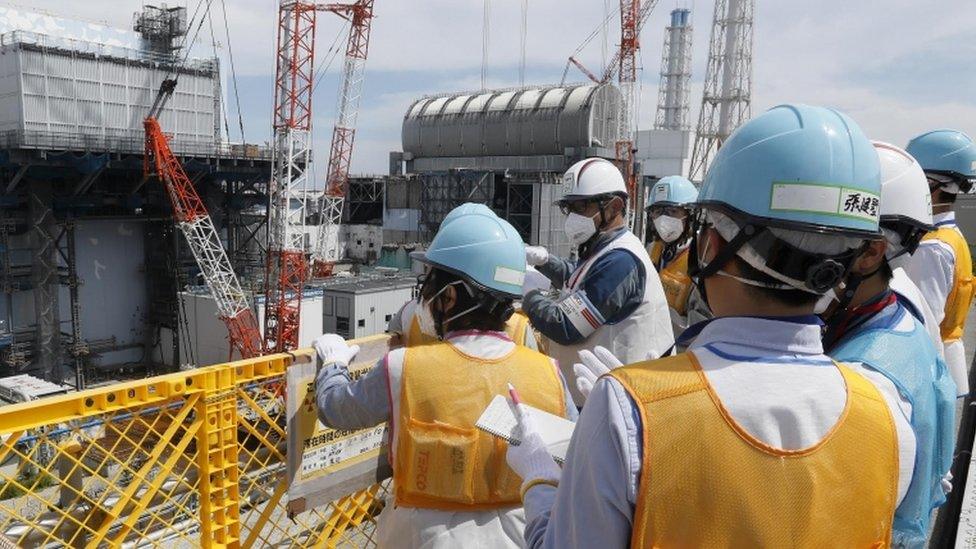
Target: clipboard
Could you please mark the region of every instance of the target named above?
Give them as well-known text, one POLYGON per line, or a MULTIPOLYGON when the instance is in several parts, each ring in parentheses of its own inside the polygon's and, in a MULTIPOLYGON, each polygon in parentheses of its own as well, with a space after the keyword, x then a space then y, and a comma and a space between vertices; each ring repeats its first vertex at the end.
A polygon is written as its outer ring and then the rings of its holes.
MULTIPOLYGON (((476 422, 476 427, 495 436, 503 439, 514 445, 521 443, 521 430, 515 405, 511 400, 502 395, 496 395, 476 422)), ((569 444, 575 427, 575 423, 564 418, 527 405, 523 404, 528 410, 550 453, 555 461, 560 464, 564 463, 569 444)))

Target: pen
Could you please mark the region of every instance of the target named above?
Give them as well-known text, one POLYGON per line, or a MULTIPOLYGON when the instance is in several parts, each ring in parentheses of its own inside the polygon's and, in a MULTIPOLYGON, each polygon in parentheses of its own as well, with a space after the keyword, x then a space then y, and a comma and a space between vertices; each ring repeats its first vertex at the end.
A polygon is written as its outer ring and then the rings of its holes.
POLYGON ((516 390, 513 385, 509 381, 508 388, 509 394, 514 403, 517 405, 521 404, 521 400, 516 390))

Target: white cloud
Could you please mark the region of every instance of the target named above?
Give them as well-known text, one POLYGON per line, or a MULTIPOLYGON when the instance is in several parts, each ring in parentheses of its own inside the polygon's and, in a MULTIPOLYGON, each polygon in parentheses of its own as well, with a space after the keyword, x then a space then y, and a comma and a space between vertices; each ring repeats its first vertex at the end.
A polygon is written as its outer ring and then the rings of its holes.
MULTIPOLYGON (((953 126, 976 132, 976 107, 968 100, 969 86, 960 86, 960 75, 971 68, 950 64, 956 49, 976 41, 970 22, 976 20, 976 1, 944 0, 937 3, 897 0, 883 2, 757 0, 754 54, 754 114, 778 103, 798 101, 835 106, 849 112, 871 136, 902 144, 912 135, 932 127, 953 126), (914 56, 932 60, 926 71, 931 86, 962 88, 953 94, 921 94, 908 85, 919 65, 905 62, 914 56)), ((366 91, 353 167, 356 171, 385 172, 388 150, 399 148, 400 125, 405 108, 418 95, 480 87, 482 44, 482 2, 477 0, 376 0, 366 91)), ((617 5, 614 0, 530 0, 528 48, 529 82, 558 80, 566 58, 603 18, 604 4, 617 5)), ((225 0, 239 74, 271 77, 277 3, 263 0, 225 0)), ((518 77, 520 0, 493 0, 490 51, 491 85, 513 85, 518 77)), ((642 35, 644 72, 641 127, 652 125, 663 31, 673 2, 660 2, 642 35)), ((128 27, 140 1, 90 0, 66 5, 59 0, 17 0, 18 4, 128 27)), ((697 2, 694 15, 694 81, 690 119, 696 122, 712 15, 711 2, 697 2)), ((335 72, 342 63, 338 59, 316 98, 317 161, 324 170, 335 102, 335 72)), ((318 33, 319 61, 339 30, 342 22, 331 14, 319 14, 318 33)), ((580 57, 592 70, 599 70, 602 38, 599 34, 580 57)), ((271 107, 248 111, 248 119, 267 117, 271 107)), ((608 41, 616 44, 617 17, 613 17, 608 41)), ((209 49, 209 29, 205 27, 201 39, 209 49)), ((223 35, 221 18, 215 20, 218 35, 223 35)), ((583 77, 573 68, 571 81, 583 77)))

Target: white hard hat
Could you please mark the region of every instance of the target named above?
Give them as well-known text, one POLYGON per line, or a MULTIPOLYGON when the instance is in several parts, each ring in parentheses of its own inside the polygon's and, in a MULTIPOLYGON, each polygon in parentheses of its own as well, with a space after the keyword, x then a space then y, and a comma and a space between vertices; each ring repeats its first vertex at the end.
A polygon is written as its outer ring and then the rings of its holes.
POLYGON ((925 174, 917 160, 901 148, 885 142, 872 141, 879 157, 882 183, 880 207, 880 214, 882 222, 886 220, 914 221, 918 226, 932 226, 933 220, 930 191, 925 174))
POLYGON ((930 191, 926 175, 917 160, 903 149, 888 143, 872 141, 879 158, 881 178, 880 226, 889 244, 885 254, 887 259, 892 268, 904 263, 908 255, 914 253, 923 235, 932 228, 933 220, 930 191))
POLYGON ((572 165, 564 174, 564 183, 571 189, 560 201, 572 201, 591 197, 614 194, 627 195, 627 188, 621 171, 611 161, 601 158, 587 158, 572 165))

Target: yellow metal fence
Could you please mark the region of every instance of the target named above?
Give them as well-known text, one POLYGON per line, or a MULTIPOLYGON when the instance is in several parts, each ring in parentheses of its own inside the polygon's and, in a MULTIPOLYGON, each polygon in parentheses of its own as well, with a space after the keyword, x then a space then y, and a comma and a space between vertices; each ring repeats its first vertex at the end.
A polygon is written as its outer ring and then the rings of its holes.
POLYGON ((293 355, 274 355, 162 376, 0 408, 0 548, 9 542, 21 547, 102 547, 106 546, 245 547, 373 546, 374 518, 382 506, 380 484, 326 506, 289 517, 287 513, 285 384, 284 373, 293 355))

